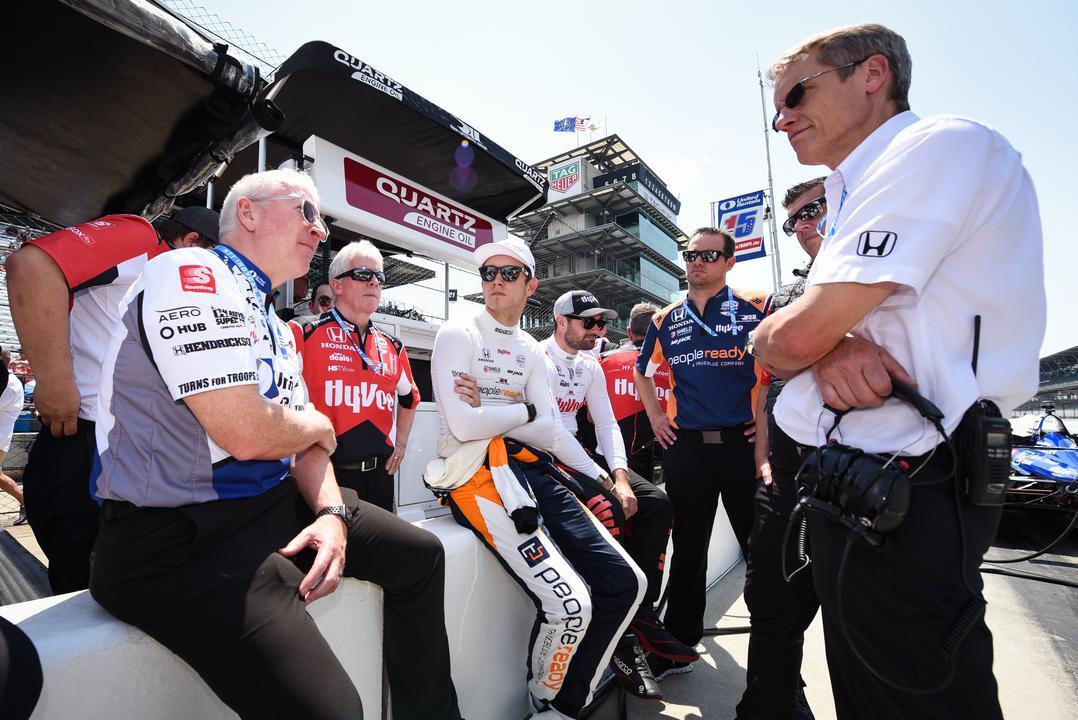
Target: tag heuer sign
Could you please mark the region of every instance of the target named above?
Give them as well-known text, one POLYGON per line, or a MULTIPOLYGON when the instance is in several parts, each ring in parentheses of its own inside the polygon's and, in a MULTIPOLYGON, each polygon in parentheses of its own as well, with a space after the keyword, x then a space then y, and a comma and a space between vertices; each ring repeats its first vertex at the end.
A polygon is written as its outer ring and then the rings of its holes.
POLYGON ((560 193, 566 193, 576 184, 580 181, 581 174, 580 169, 580 161, 576 161, 571 164, 556 168, 552 168, 548 180, 551 188, 560 193))

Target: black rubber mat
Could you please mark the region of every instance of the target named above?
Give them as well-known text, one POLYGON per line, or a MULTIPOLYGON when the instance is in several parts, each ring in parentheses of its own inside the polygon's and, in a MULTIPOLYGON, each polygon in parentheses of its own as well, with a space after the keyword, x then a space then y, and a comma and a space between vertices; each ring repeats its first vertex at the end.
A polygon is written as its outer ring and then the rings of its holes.
POLYGON ((48 597, 52 595, 45 566, 6 531, 0 529, 0 606, 48 597))

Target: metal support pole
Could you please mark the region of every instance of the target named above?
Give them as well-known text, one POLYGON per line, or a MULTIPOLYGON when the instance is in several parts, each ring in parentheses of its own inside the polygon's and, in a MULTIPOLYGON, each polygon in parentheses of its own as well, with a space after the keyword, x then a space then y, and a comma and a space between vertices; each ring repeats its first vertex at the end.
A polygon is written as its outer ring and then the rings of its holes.
POLYGON ((258 142, 258 161, 257 171, 261 172, 267 169, 267 148, 266 137, 261 137, 258 142))
POLYGON ((769 140, 769 125, 767 115, 762 77, 758 61, 758 69, 757 73, 760 91, 762 115, 764 124, 763 129, 765 141, 765 147, 767 162, 768 186, 768 193, 770 208, 770 224, 772 273, 774 290, 777 291, 781 283, 781 271, 776 222, 777 209, 775 203, 769 140))
POLYGON ((213 209, 214 197, 214 184, 213 180, 207 181, 206 192, 206 207, 212 209, 213 209))

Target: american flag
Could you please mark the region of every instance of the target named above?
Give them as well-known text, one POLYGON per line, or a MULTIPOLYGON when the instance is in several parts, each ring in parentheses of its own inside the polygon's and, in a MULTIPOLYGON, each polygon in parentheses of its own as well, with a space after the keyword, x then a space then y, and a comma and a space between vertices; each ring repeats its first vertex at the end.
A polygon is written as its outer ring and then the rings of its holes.
POLYGON ((562 119, 554 121, 554 132, 581 132, 589 129, 587 122, 591 117, 579 118, 581 117, 567 117, 562 119))

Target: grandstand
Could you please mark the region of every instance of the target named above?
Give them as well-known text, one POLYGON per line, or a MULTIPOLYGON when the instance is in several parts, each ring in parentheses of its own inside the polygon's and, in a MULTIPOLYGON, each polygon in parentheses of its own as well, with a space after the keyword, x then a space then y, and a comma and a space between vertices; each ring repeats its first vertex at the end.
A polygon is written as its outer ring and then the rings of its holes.
POLYGON ((1061 417, 1078 418, 1078 345, 1047 356, 1040 360, 1040 379, 1037 396, 1014 410, 1014 416, 1032 413, 1039 413, 1042 402, 1049 401, 1055 403, 1055 413, 1061 417))

